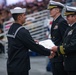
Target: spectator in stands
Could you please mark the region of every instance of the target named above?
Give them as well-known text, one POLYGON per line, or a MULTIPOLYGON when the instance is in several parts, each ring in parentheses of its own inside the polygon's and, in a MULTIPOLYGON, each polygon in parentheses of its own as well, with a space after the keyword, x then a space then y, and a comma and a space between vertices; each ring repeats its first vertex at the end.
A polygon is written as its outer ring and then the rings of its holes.
POLYGON ((76 6, 76 0, 72 0, 72 6, 76 6))
POLYGON ((45 9, 45 6, 43 0, 37 0, 38 4, 37 2, 38 6, 38 10, 41 11, 45 9))
POLYGON ((67 4, 68 3, 72 2, 72 0, 66 0, 67 4))
MULTIPOLYGON (((2 17, 2 13, 0 11, 0 33, 1 35, 3 32, 3 25, 4 19, 2 17)), ((1 36, 0 34, 0 48, 0 53, 4 53, 4 46, 2 42, 2 41, 4 37, 4 35, 1 36)))
POLYGON ((4 17, 4 22, 7 21, 9 21, 11 17, 11 13, 10 13, 9 9, 5 8, 7 9, 2 9, 1 11, 3 19, 4 17))
POLYGON ((60 0, 54 0, 52 1, 61 2, 61 0, 60 0))
POLYGON ((72 0, 66 0, 66 5, 67 5, 71 6, 72 4, 72 0))
POLYGON ((34 13, 38 12, 38 8, 39 9, 37 4, 33 4, 35 5, 31 8, 32 12, 33 13, 34 13))
POLYGON ((66 3, 66 0, 52 0, 55 1, 60 2, 64 4, 66 3))
POLYGON ((28 3, 26 6, 27 10, 26 12, 27 16, 28 14, 32 14, 32 9, 34 5, 33 3, 28 3))
POLYGON ((66 2, 66 0, 61 0, 61 3, 65 4, 66 2))

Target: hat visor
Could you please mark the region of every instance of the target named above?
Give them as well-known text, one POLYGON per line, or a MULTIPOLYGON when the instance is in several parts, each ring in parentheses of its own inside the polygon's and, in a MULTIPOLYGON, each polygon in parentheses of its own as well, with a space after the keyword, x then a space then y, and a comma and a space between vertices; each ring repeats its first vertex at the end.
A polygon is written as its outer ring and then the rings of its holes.
POLYGON ((49 6, 48 8, 49 10, 57 7, 58 6, 49 6))
POLYGON ((74 12, 66 12, 64 15, 64 16, 73 15, 76 13, 74 12))

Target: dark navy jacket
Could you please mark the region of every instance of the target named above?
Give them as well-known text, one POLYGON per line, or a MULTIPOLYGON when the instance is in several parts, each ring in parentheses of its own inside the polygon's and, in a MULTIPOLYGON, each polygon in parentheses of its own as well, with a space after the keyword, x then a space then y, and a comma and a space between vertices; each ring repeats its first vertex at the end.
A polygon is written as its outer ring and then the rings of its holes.
POLYGON ((63 45, 65 53, 64 58, 64 66, 67 71, 75 71, 76 73, 76 23, 75 23, 70 27, 68 28, 66 32, 65 32, 63 45))
POLYGON ((37 52, 43 55, 48 56, 50 55, 50 50, 45 48, 44 47, 40 45, 35 43, 35 42, 31 36, 28 30, 26 29, 24 29, 26 28, 17 23, 14 23, 10 28, 7 35, 8 41, 8 57, 7 66, 7 70, 10 72, 21 72, 27 70, 27 72, 30 68, 30 64, 29 53, 29 49, 33 51, 37 52))
MULTIPOLYGON (((65 33, 65 32, 68 27, 67 21, 60 15, 55 21, 53 21, 51 29, 51 38, 55 45, 59 46, 62 45, 63 41, 63 37, 65 33)), ((50 60, 53 62, 62 62, 63 60, 63 56, 57 56, 59 57, 55 56, 56 57, 50 60)))

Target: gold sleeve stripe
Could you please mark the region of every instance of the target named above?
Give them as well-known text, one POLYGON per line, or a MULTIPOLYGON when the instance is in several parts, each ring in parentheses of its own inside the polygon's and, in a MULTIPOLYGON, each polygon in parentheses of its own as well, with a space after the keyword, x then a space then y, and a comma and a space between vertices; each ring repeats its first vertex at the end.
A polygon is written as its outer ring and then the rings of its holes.
POLYGON ((60 46, 60 52, 61 54, 65 54, 63 46, 60 46))

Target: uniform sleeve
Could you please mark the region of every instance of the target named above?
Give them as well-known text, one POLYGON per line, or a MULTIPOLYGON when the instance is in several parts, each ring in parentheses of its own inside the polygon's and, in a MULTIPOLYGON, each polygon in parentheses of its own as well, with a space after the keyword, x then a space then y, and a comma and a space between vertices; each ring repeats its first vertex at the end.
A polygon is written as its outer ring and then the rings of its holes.
POLYGON ((40 45, 35 43, 35 42, 31 36, 29 32, 29 31, 24 28, 23 28, 19 30, 17 34, 17 38, 20 39, 25 46, 26 47, 31 50, 35 52, 37 52, 43 55, 48 56, 50 55, 50 50, 45 48, 44 47, 40 45))
POLYGON ((76 29, 74 30, 72 35, 73 35, 69 41, 68 43, 64 43, 64 45, 63 46, 59 46, 58 49, 58 54, 71 54, 76 53, 76 29))

